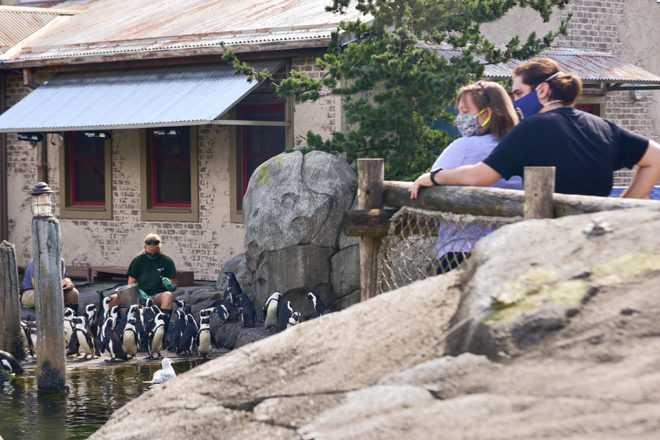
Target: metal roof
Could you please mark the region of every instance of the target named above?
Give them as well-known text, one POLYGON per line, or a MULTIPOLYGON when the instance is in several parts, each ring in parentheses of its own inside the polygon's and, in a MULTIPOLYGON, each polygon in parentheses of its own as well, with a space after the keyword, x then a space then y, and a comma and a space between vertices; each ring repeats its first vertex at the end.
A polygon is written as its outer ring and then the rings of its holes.
POLYGON ((324 11, 330 2, 326 0, 98 0, 75 16, 71 17, 34 41, 19 54, 6 62, 21 62, 60 59, 86 63, 85 57, 101 55, 135 55, 136 59, 143 58, 145 53, 152 53, 156 56, 166 50, 176 50, 180 56, 185 56, 187 49, 197 50, 208 47, 218 54, 221 40, 229 47, 245 45, 245 51, 263 51, 263 46, 276 47, 295 41, 294 48, 303 41, 321 47, 328 44, 331 32, 342 21, 355 20, 362 15, 352 7, 347 14, 336 14, 324 11))
MULTIPOLYGON (((548 48, 538 55, 556 60, 564 72, 577 74, 584 83, 602 83, 660 85, 660 76, 629 63, 609 53, 589 49, 567 48, 548 48)), ((514 68, 526 61, 512 59, 507 62, 494 65, 490 64, 485 66, 484 76, 491 79, 498 80, 511 79, 514 68)), ((461 53, 446 46, 437 49, 441 56, 448 59, 453 56, 457 56, 461 53)), ((481 57, 474 58, 486 65, 486 60, 481 57)), ((423 47, 432 48, 430 44, 423 47)))
POLYGON ((0 53, 20 42, 40 29, 54 19, 61 15, 55 10, 8 6, 0 6, 0 53))
MULTIPOLYGON (((113 129, 174 126, 205 125, 218 118, 260 84, 255 80, 248 82, 244 75, 237 75, 231 65, 205 65, 173 68, 144 69, 132 71, 57 75, 36 89, 0 116, 0 132, 42 132, 113 129)), ((259 70, 267 68, 274 73, 283 65, 281 61, 252 63, 259 70)))

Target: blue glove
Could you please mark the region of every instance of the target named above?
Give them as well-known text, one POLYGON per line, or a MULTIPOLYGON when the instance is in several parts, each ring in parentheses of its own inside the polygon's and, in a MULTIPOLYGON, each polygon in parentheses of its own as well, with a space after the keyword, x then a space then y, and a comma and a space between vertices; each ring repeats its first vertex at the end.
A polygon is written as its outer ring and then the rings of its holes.
POLYGON ((175 290, 175 286, 172 281, 168 278, 166 277, 162 277, 161 280, 162 283, 165 288, 169 291, 173 291, 175 290))

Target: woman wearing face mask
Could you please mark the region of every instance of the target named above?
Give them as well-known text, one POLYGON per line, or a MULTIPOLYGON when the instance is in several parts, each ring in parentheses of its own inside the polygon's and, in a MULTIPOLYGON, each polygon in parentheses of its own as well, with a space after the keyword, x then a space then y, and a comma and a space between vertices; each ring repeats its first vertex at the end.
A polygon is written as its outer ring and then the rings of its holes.
POLYGON ((608 196, 613 184, 613 173, 616 169, 638 167, 632 182, 620 196, 634 198, 646 198, 660 179, 660 147, 658 143, 640 136, 599 117, 577 110, 573 106, 581 92, 581 81, 577 75, 562 73, 556 61, 545 58, 535 58, 515 68, 512 92, 516 100, 513 105, 522 113, 524 119, 506 135, 489 156, 479 163, 439 171, 434 175, 433 183, 440 185, 455 185, 488 186, 502 178, 523 175, 525 166, 556 166, 555 191, 561 193, 608 196))
MULTIPOLYGON (((504 88, 497 83, 485 81, 462 87, 457 94, 456 103, 459 113, 456 119, 456 125, 462 137, 455 140, 443 151, 431 168, 431 172, 423 174, 416 179, 409 190, 413 200, 417 197, 421 187, 435 185, 431 179, 441 169, 449 169, 468 164, 474 164, 485 159, 497 145, 500 140, 518 123, 518 117, 504 88)), ((520 177, 515 176, 508 180, 501 179, 491 184, 496 187, 522 189, 522 182, 520 177)))
MULTIPOLYGON (((449 169, 468 164, 474 164, 485 159, 498 143, 518 122, 518 117, 504 88, 497 83, 485 81, 480 82, 461 88, 457 94, 456 103, 459 113, 456 119, 456 125, 462 137, 452 142, 442 153, 433 165, 430 173, 423 174, 416 179, 409 190, 413 199, 417 197, 421 187, 433 185, 432 178, 440 169, 449 169)), ((485 234, 478 229, 477 225, 469 225, 461 232, 453 230, 453 223, 443 223, 440 228, 438 243, 438 256, 439 264, 438 273, 444 273, 458 266, 469 254, 471 248, 476 240, 485 234)), ((491 186, 514 189, 522 189, 522 181, 520 177, 514 176, 508 180, 500 179, 491 186)))

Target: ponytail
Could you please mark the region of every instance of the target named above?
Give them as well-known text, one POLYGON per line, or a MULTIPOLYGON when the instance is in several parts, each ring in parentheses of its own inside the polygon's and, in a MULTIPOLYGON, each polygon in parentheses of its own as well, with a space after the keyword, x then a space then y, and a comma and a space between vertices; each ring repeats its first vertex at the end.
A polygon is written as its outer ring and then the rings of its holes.
POLYGON ((551 93, 551 99, 556 100, 560 100, 568 105, 573 105, 581 94, 582 90, 581 79, 575 74, 570 74, 562 73, 557 62, 548 58, 535 58, 520 65, 515 68, 513 74, 520 77, 523 83, 530 86, 534 89, 541 83, 546 82, 550 85, 551 93))

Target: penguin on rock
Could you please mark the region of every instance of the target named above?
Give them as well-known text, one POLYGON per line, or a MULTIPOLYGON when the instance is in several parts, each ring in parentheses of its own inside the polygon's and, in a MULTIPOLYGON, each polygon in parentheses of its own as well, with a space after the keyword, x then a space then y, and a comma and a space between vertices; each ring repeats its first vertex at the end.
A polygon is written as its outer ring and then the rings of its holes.
POLYGON ((263 315, 264 325, 267 331, 272 331, 277 329, 277 318, 278 306, 281 295, 282 296, 280 292, 274 292, 266 301, 263 308, 263 315))
POLYGON ((105 361, 114 361, 118 358, 124 360, 128 358, 122 347, 120 339, 114 329, 116 325, 113 317, 109 317, 105 322, 102 328, 103 332, 102 340, 101 353, 108 349, 111 359, 105 361))
POLYGON ((330 313, 331 312, 324 303, 318 295, 310 291, 306 297, 308 300, 312 301, 314 309, 314 318, 330 313))
POLYGON ((289 320, 294 312, 291 305, 291 301, 287 301, 284 307, 283 306, 278 315, 277 324, 277 331, 279 332, 285 330, 288 326, 289 320))
POLYGON ((211 350, 212 346, 212 337, 210 327, 210 317, 207 313, 207 315, 200 316, 200 325, 197 337, 198 345, 197 351, 202 358, 207 358, 211 350))
POLYGON ((300 312, 293 312, 287 323, 287 328, 290 327, 297 325, 300 322, 301 316, 300 312))

